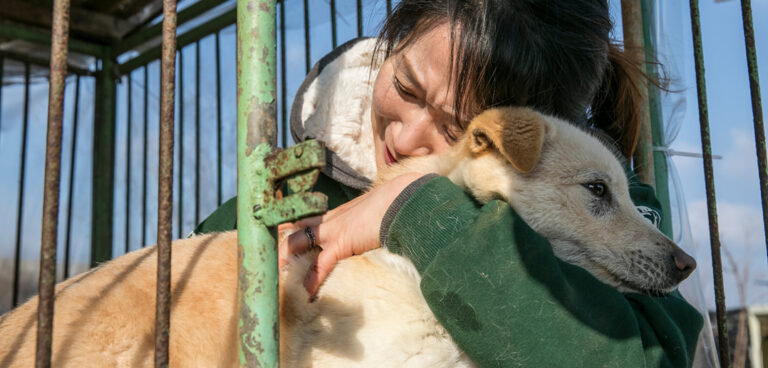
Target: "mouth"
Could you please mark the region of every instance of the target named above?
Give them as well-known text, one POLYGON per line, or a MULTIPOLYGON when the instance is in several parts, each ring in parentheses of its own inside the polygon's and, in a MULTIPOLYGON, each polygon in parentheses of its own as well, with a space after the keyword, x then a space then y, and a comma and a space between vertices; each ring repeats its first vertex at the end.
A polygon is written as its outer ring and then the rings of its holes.
POLYGON ((676 285, 661 285, 645 284, 632 279, 628 274, 623 276, 618 274, 595 259, 595 257, 588 255, 587 260, 600 269, 617 284, 617 289, 622 292, 634 292, 641 293, 653 296, 660 296, 670 292, 674 289, 676 285))
POLYGON ((389 148, 385 146, 385 161, 387 165, 391 165, 397 163, 398 160, 393 156, 389 150, 389 148))

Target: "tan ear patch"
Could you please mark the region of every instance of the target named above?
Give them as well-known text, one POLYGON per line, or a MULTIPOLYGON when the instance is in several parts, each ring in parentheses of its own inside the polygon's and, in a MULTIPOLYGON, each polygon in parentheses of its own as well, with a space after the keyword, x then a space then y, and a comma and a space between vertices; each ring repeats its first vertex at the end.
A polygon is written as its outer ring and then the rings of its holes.
POLYGON ((505 107, 486 110, 473 119, 468 130, 470 134, 470 150, 476 154, 483 152, 493 146, 518 170, 525 173, 532 171, 538 162, 543 144, 546 131, 545 120, 542 115, 528 108, 512 107, 505 107))

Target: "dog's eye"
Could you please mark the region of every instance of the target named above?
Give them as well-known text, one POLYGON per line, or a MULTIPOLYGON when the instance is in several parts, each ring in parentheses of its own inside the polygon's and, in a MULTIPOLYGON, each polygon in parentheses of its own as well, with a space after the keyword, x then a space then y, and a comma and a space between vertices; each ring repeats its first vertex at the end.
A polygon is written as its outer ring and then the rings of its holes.
POLYGON ((594 182, 590 183, 586 183, 582 185, 589 190, 594 196, 599 197, 603 197, 607 192, 607 187, 605 183, 599 182, 594 182))

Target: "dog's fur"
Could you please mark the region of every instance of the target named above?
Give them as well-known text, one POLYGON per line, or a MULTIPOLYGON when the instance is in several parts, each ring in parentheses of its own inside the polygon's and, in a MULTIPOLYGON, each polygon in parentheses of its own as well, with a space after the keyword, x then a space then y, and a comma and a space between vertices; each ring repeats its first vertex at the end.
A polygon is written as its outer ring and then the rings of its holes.
MULTIPOLYGON (((653 293, 669 292, 691 272, 696 263, 638 213, 628 196, 628 184, 621 166, 611 152, 594 138, 563 121, 520 107, 489 110, 474 119, 465 135, 452 149, 441 155, 411 159, 380 173, 380 183, 405 172, 437 173, 446 176, 480 200, 504 199, 538 232, 549 239, 556 255, 591 272, 595 277, 621 291, 653 293), (601 194, 597 183, 606 187, 601 194)), ((472 362, 458 349, 430 311, 419 290, 419 275, 409 260, 380 249, 341 261, 324 283, 315 302, 311 304, 301 282, 310 263, 312 254, 297 258, 281 272, 280 313, 281 365, 288 367, 399 366, 473 366, 472 362)), ((58 366, 145 366, 152 365, 156 266, 155 247, 130 253, 57 286, 53 344, 53 363, 58 366)), ((237 232, 227 232, 173 242, 170 352, 171 366, 186 367, 235 366, 237 354, 237 232)), ((34 358, 37 297, 0 318, 0 366, 31 367, 34 358)))

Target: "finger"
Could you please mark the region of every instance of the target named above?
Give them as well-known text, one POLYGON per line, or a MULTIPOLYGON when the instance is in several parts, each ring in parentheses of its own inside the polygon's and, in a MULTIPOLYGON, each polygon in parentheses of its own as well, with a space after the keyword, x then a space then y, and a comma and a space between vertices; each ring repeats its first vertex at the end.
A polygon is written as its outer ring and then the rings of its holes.
POLYGON ((316 260, 312 263, 304 280, 304 286, 310 296, 310 301, 313 301, 320 286, 339 260, 338 256, 335 250, 332 248, 320 252, 316 260))
POLYGON ((324 237, 321 235, 326 233, 328 225, 322 223, 315 226, 306 226, 290 235, 285 241, 287 256, 305 253, 310 250, 311 243, 305 229, 310 228, 315 240, 315 245, 321 247, 324 241, 324 237))
POLYGON ((298 228, 298 229, 302 229, 308 226, 316 226, 323 222, 326 215, 322 215, 314 216, 299 220, 294 223, 294 226, 298 228))

